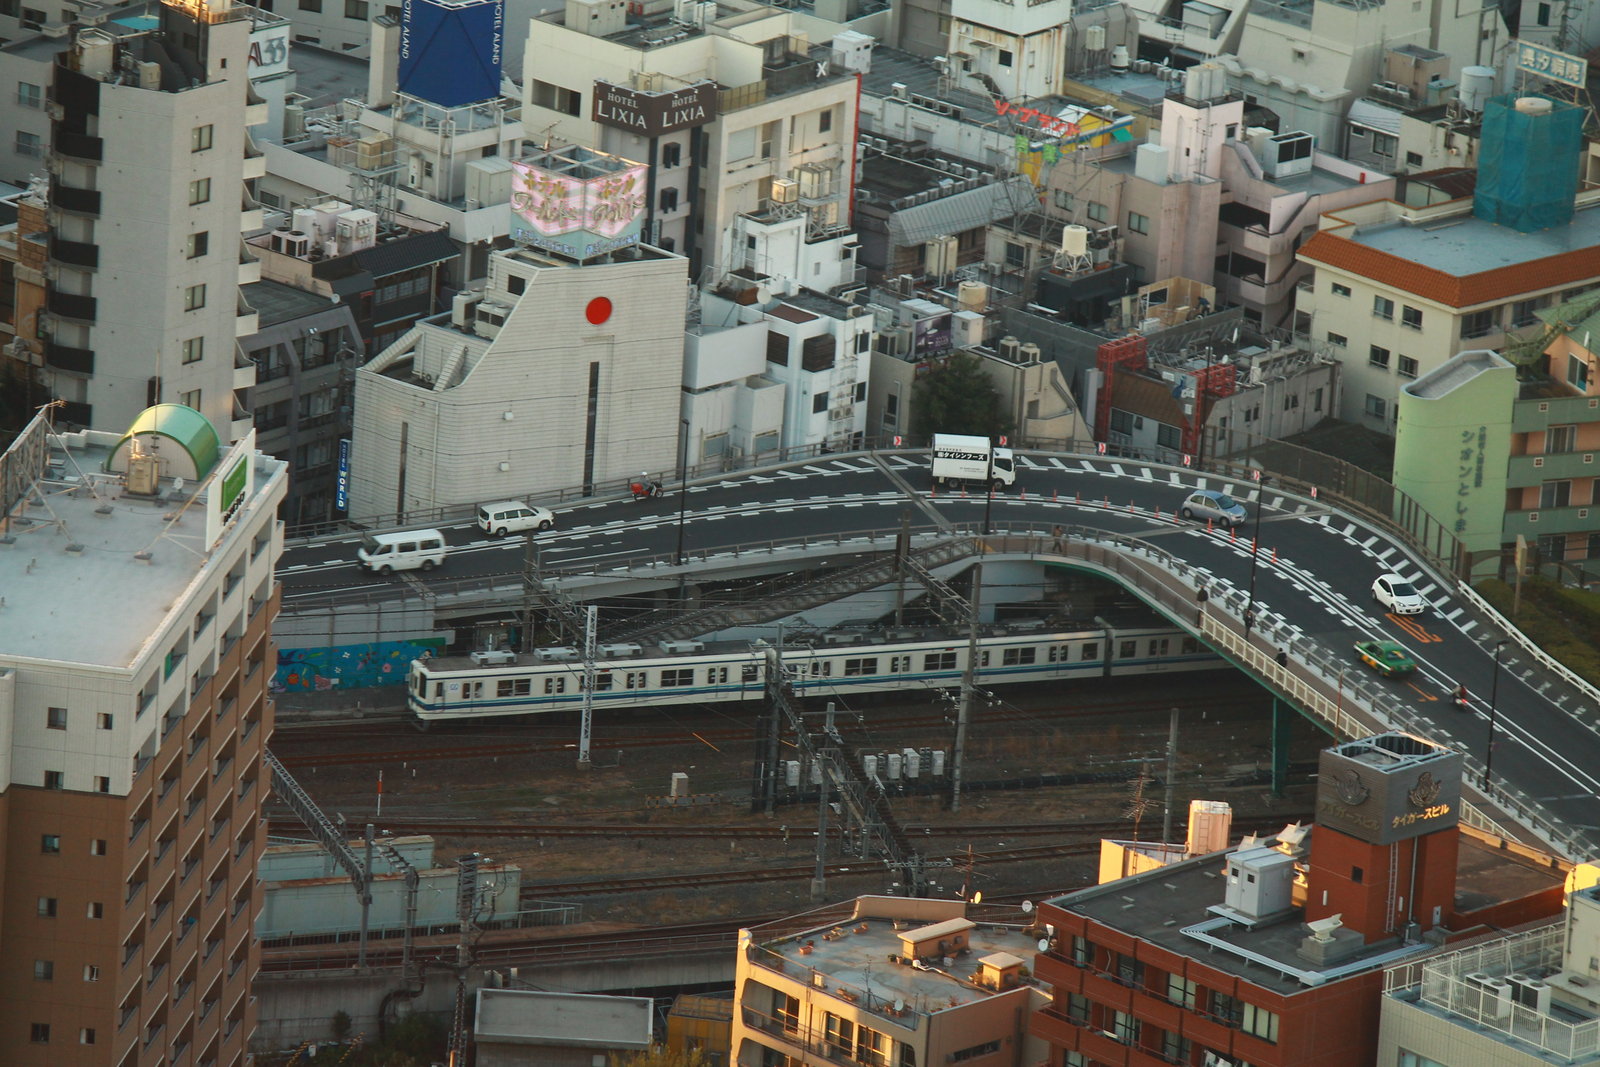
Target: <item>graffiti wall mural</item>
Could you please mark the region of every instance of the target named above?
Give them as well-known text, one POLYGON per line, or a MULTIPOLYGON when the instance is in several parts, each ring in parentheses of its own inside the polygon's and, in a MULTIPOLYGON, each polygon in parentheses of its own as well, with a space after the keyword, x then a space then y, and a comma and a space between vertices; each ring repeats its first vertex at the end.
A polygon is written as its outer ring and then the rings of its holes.
POLYGON ((277 666, 272 683, 272 691, 325 691, 337 688, 355 688, 403 684, 410 662, 414 659, 439 655, 445 645, 445 638, 427 638, 410 641, 376 642, 321 648, 278 649, 277 666))

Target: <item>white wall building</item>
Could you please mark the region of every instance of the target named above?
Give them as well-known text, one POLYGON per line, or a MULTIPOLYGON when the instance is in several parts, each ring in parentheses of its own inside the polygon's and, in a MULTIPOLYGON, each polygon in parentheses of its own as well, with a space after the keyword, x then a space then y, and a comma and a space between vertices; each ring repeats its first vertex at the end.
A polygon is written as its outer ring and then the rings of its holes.
POLYGON ((534 21, 526 51, 524 121, 529 131, 657 165, 645 236, 688 256, 698 279, 704 267, 718 267, 722 236, 738 214, 759 210, 774 194, 774 179, 796 183, 779 194, 800 203, 818 234, 845 230, 854 177, 857 83, 851 71, 836 61, 832 46, 812 47, 801 16, 772 8, 712 3, 687 4, 679 17, 631 15, 622 0, 569 0, 565 10, 534 21), (710 81, 727 88, 708 90, 682 122, 618 125, 618 98, 685 91, 710 81), (602 94, 602 120, 595 120, 596 93, 602 94))
POLYGON ((403 515, 429 508, 521 497, 581 486, 598 487, 676 466, 684 346, 685 260, 646 246, 633 246, 581 267, 525 248, 492 254, 484 290, 460 295, 450 317, 425 321, 357 372, 349 514, 354 517, 403 515))
POLYGON ((82 30, 54 66, 52 96, 60 111, 52 132, 50 202, 53 215, 44 353, 56 395, 68 403, 62 417, 79 425, 125 425, 149 405, 166 399, 200 410, 230 440, 244 435, 251 421, 239 393, 254 382, 254 367, 237 359, 237 338, 256 332, 258 319, 239 298, 239 284, 259 280, 259 268, 242 248, 242 234, 262 226, 262 217, 244 184, 265 169, 246 127, 267 120, 267 105, 253 96, 245 76, 255 9, 222 5, 204 9, 200 18, 166 3, 156 12, 160 31, 118 36, 96 29, 82 30))

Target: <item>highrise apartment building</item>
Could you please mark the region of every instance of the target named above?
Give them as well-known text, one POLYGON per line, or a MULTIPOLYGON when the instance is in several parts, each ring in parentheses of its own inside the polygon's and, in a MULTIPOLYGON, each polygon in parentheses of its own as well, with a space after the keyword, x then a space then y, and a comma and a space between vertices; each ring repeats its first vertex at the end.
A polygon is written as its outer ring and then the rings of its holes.
POLYGON ((77 426, 127 426, 149 405, 178 402, 202 412, 226 442, 240 438, 251 426, 243 392, 254 382, 254 366, 238 359, 236 340, 257 330, 257 317, 239 297, 239 284, 259 280, 259 268, 242 249, 242 233, 262 227, 261 214, 243 185, 265 170, 245 127, 266 120, 267 106, 249 89, 249 48, 255 9, 223 0, 162 3, 154 12, 159 28, 135 33, 121 26, 82 28, 54 63, 49 94, 50 281, 43 326, 45 367, 52 373, 53 394, 67 402, 58 420, 77 426))
POLYGON ((286 464, 254 451, 253 437, 227 449, 198 411, 164 404, 141 414, 125 433, 88 431, 53 436, 41 415, 0 458, 0 614, 0 977, 0 1062, 10 1067, 225 1067, 245 1063, 256 1016, 250 986, 260 960, 252 929, 261 900, 254 869, 267 838, 261 812, 271 781, 263 759, 273 717, 266 686, 275 657, 268 632, 279 605, 273 570, 283 542, 276 514, 288 481, 286 464))

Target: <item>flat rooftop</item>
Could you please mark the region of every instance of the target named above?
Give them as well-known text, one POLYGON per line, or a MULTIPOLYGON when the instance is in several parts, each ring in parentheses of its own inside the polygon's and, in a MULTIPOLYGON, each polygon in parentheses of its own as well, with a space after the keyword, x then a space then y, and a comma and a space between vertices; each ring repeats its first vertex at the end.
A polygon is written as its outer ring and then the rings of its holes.
MULTIPOLYGON (((1279 964, 1288 971, 1315 972, 1319 967, 1296 952, 1308 934, 1301 911, 1250 929, 1238 924, 1210 931, 1210 938, 1240 950, 1238 955, 1185 934, 1185 928, 1216 920, 1209 906, 1224 904, 1226 853, 1215 853, 1053 899, 1051 904, 1107 926, 1284 995, 1315 988, 1267 964, 1279 964)), ((1457 909, 1465 912, 1516 898, 1563 881, 1563 871, 1540 869, 1536 863, 1504 863, 1498 852, 1472 835, 1462 833, 1458 871, 1457 909)), ((1394 964, 1397 940, 1378 941, 1332 966, 1341 969, 1364 963, 1371 969, 1394 964)), ((1314 827, 1308 839, 1314 854, 1316 841, 1314 827)), ((1416 946, 1419 953, 1431 946, 1416 946)))
MULTIPOLYGON (((179 489, 172 479, 162 479, 159 497, 128 494, 121 476, 102 470, 121 434, 90 432, 65 436, 76 445, 68 449, 59 435, 50 439, 47 470, 42 477, 27 479, 29 488, 0 521, 0 658, 40 659, 118 668, 131 667, 151 633, 157 632, 190 583, 209 562, 204 501, 192 499, 220 483, 197 479, 179 489), (148 552, 148 562, 135 556, 148 552)), ((251 505, 265 496, 271 477, 287 466, 279 460, 258 454, 246 460, 256 466, 251 505)), ((21 472, 26 459, 19 453, 28 431, 0 462, 21 472)))
POLYGON ((1461 214, 1413 227, 1396 221, 1365 225, 1336 233, 1354 242, 1453 276, 1462 277, 1584 250, 1600 244, 1600 208, 1586 206, 1577 211, 1569 224, 1533 233, 1524 233, 1480 219, 1470 213, 1470 206, 1461 214))
POLYGON ((935 924, 934 919, 857 918, 836 926, 824 925, 781 940, 761 944, 755 961, 769 967, 781 957, 785 974, 812 972, 825 976, 828 987, 852 994, 870 1010, 900 1003, 905 1011, 929 1014, 985 1000, 1010 990, 997 991, 972 982, 969 977, 980 970, 979 961, 996 953, 1006 953, 1030 965, 1037 952, 1038 935, 1025 934, 1021 928, 978 923, 969 930, 967 949, 949 961, 916 966, 888 961, 890 956, 901 958, 903 934, 935 924))
POLYGON ((563 1047, 642 1050, 649 1047, 652 1034, 653 1001, 645 998, 481 988, 478 992, 474 1033, 480 1042, 563 1047))
POLYGON ((327 297, 307 292, 279 282, 264 280, 239 286, 247 304, 258 312, 260 326, 265 327, 324 312, 331 308, 327 297))

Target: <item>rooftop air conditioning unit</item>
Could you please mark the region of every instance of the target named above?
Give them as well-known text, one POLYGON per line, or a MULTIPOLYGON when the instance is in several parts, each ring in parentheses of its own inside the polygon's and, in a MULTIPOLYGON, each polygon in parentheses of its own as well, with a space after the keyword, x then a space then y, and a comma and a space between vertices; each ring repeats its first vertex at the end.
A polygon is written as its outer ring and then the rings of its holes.
POLYGON ((1022 345, 1019 339, 1013 336, 1008 336, 1001 339, 998 344, 998 352, 1001 357, 1009 362, 1015 362, 1019 359, 1022 345))
POLYGON ((282 250, 284 254, 297 258, 303 258, 308 255, 311 247, 311 237, 303 231, 297 229, 288 231, 283 238, 282 250))

